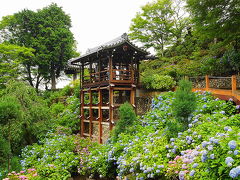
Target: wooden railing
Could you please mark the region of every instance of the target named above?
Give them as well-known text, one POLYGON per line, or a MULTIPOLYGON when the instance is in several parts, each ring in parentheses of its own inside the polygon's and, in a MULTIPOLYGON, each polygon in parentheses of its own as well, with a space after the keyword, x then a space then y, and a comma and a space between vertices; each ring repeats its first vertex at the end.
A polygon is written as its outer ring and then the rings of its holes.
POLYGON ((132 83, 137 82, 137 78, 134 72, 134 70, 115 69, 114 69, 110 69, 112 70, 106 70, 94 73, 92 73, 89 75, 84 77, 83 85, 91 84, 96 83, 105 82, 109 81, 111 84, 111 82, 116 83, 116 82, 125 83, 132 83))
POLYGON ((117 82, 122 81, 120 82, 124 82, 128 83, 127 82, 131 83, 134 79, 134 72, 131 70, 116 69, 112 69, 111 77, 110 78, 111 82, 117 82))
POLYGON ((217 96, 221 97, 223 99, 225 98, 226 100, 230 98, 234 99, 235 101, 239 101, 240 103, 240 90, 237 89, 240 87, 240 79, 238 76, 234 75, 233 75, 230 77, 218 77, 205 75, 207 76, 203 77, 189 78, 190 82, 191 80, 193 84, 193 91, 201 90, 204 91, 208 91, 212 93, 217 96))

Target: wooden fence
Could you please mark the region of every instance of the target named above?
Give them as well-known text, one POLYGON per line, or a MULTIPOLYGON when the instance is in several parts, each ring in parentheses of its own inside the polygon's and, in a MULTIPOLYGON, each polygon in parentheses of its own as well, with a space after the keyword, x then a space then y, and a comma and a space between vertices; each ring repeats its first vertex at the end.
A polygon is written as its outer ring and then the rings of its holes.
POLYGON ((192 77, 188 79, 193 82, 193 91, 199 91, 197 90, 207 91, 212 93, 216 96, 222 99, 229 100, 229 98, 231 98, 238 104, 240 104, 240 77, 235 75, 233 75, 230 77, 220 77, 210 76, 206 75, 205 77, 192 77))

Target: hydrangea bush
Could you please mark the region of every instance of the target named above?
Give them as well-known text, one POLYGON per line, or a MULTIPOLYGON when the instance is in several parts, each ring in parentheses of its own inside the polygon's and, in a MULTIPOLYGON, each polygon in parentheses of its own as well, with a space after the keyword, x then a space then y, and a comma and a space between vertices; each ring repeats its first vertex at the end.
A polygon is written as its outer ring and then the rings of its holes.
POLYGON ((127 132, 119 133, 116 141, 110 138, 105 144, 101 145, 93 143, 86 139, 81 139, 63 133, 56 135, 51 135, 39 144, 26 147, 23 151, 22 158, 23 156, 22 165, 25 171, 30 168, 35 168, 38 176, 42 178, 55 179, 65 179, 76 173, 94 178, 115 178, 117 175, 120 180, 126 177, 129 179, 214 179, 240 179, 240 134, 239 127, 240 123, 239 106, 235 106, 231 100, 226 102, 215 98, 206 92, 198 92, 195 94, 197 99, 197 109, 187 118, 188 124, 187 129, 182 128, 181 123, 174 116, 173 108, 174 92, 169 92, 160 95, 152 100, 152 110, 143 116, 137 118, 136 122, 129 127, 127 132))
POLYGON ((62 179, 66 179, 71 176, 71 173, 77 172, 77 167, 79 163, 79 156, 74 152, 75 148, 75 140, 74 136, 60 135, 51 135, 51 137, 46 139, 39 144, 35 144, 27 147, 23 149, 22 155, 23 159, 21 162, 24 171, 30 168, 36 168, 38 175, 42 178, 55 179, 57 178, 62 179))
POLYGON ((174 92, 168 92, 157 97, 152 100, 152 110, 145 115, 138 118, 138 123, 131 128, 135 130, 130 133, 124 133, 120 134, 117 143, 109 140, 107 144, 102 145, 97 149, 88 152, 84 164, 83 168, 79 167, 84 173, 94 177, 109 177, 109 171, 113 178, 116 174, 120 179, 126 176, 130 179, 211 179, 228 179, 240 177, 240 160, 239 156, 240 136, 239 127, 240 117, 237 113, 239 108, 231 100, 227 102, 215 98, 206 92, 196 92, 197 104, 197 108, 188 118, 188 129, 184 131, 181 127, 181 123, 176 120, 173 115, 172 103, 174 99, 174 92))

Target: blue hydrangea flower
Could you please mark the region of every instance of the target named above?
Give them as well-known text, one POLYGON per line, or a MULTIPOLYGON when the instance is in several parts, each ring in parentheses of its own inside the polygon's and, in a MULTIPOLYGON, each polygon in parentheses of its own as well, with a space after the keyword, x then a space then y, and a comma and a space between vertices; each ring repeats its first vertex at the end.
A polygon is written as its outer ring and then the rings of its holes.
POLYGON ((229 175, 231 178, 235 178, 239 175, 238 174, 236 170, 236 168, 234 168, 230 170, 229 175))
POLYGON ((192 167, 194 168, 198 167, 198 163, 194 163, 192 167))
POLYGON ((204 162, 207 160, 207 156, 206 155, 202 155, 201 157, 201 161, 204 162))
POLYGON ((214 159, 215 157, 214 153, 213 155, 212 153, 210 156, 210 159, 214 159))
POLYGON ((239 151, 237 150, 235 150, 234 153, 234 155, 238 155, 239 151))
POLYGON ((237 144, 235 140, 231 140, 228 144, 229 148, 233 150, 234 149, 237 147, 237 144))
POLYGON ((209 151, 213 150, 213 145, 209 145, 208 148, 209 151))
POLYGON ((230 170, 229 175, 231 178, 235 178, 239 176, 240 174, 240 166, 237 167, 230 170))
POLYGON ((208 142, 204 141, 202 143, 202 147, 205 148, 207 146, 208 142))
POLYGON ((190 176, 194 176, 194 175, 196 171, 194 170, 190 171, 190 175, 189 173, 190 176))
POLYGON ((234 159, 232 157, 228 157, 225 159, 225 163, 228 164, 234 162, 234 159))

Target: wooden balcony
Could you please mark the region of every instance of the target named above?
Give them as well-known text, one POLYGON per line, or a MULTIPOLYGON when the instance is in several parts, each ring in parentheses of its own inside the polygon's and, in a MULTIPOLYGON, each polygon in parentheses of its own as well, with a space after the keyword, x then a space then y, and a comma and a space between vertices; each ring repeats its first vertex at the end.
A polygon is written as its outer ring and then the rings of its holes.
POLYGON ((92 73, 89 75, 83 77, 82 84, 83 88, 93 87, 102 86, 109 84, 137 84, 138 80, 138 71, 121 69, 109 69, 111 70, 106 70, 94 73, 92 73))

